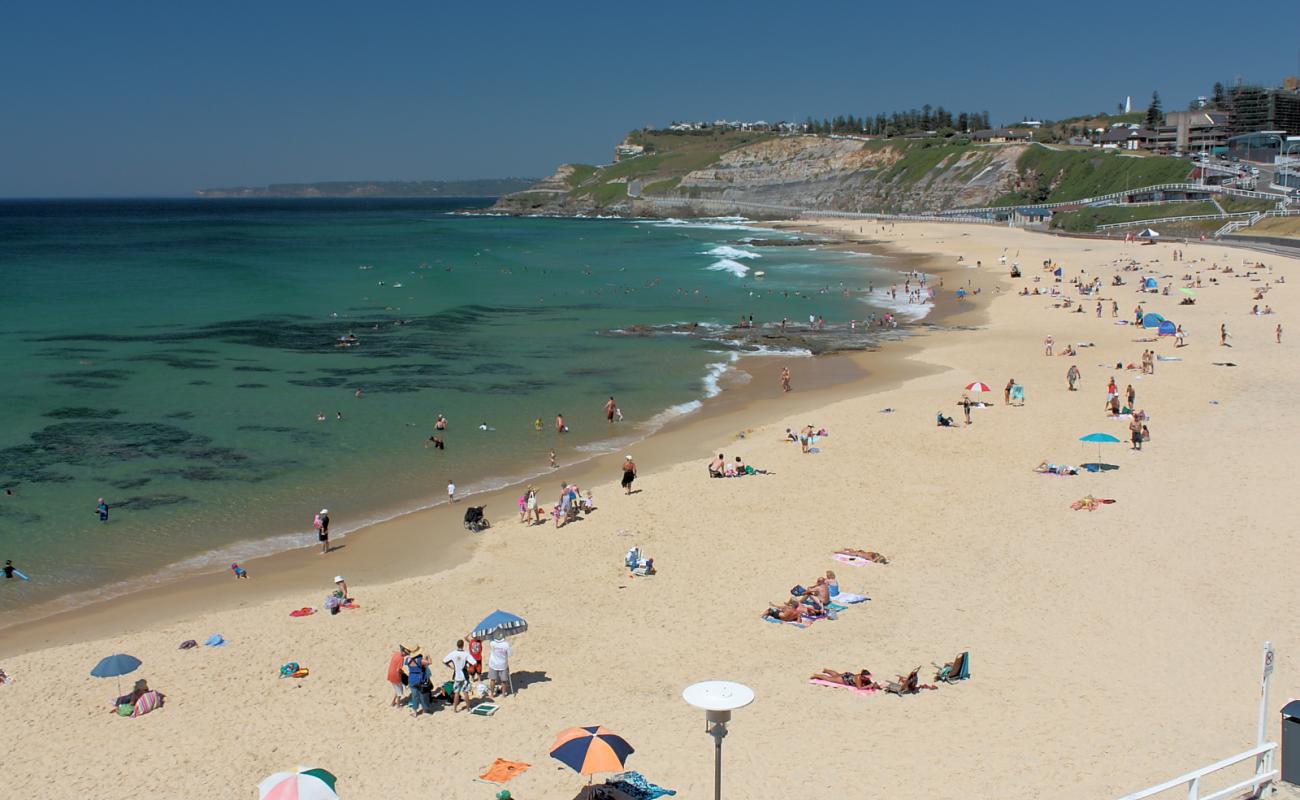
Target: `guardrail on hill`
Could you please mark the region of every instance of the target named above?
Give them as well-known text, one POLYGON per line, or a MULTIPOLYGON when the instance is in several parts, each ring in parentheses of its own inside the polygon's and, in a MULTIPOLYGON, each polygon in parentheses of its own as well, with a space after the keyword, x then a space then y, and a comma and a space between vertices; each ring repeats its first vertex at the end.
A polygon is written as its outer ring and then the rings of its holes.
POLYGON ((979 224, 999 224, 994 220, 985 217, 957 215, 939 217, 934 215, 910 214, 888 214, 821 209, 713 198, 694 198, 674 196, 670 197, 641 197, 640 202, 666 208, 685 207, 717 213, 744 211, 785 214, 802 217, 824 217, 869 220, 896 221, 957 222, 979 224))
MULTIPOLYGON (((1220 194, 1251 199, 1262 199, 1276 201, 1283 199, 1278 194, 1218 186, 1187 183, 1168 183, 1131 189, 1088 198, 1048 203, 1029 203, 1004 206, 955 209, 949 211, 936 212, 939 216, 951 213, 972 214, 1008 212, 1018 209, 1042 209, 1047 210, 1068 206, 1086 206, 1103 204, 1139 193, 1172 191, 1189 192, 1204 192, 1210 194, 1220 194)), ((1154 202, 1178 202, 1171 200, 1154 202)))
POLYGON ((1177 222, 1207 220, 1221 220, 1233 217, 1248 217, 1256 212, 1235 212, 1227 214, 1216 214, 1188 215, 1153 218, 1104 224, 1096 226, 1095 230, 1100 231, 1131 227, 1147 226, 1157 224, 1166 224, 1177 222))
POLYGON ((1244 220, 1232 220, 1216 231, 1213 235, 1216 239, 1229 234, 1235 233, 1246 227, 1251 227, 1266 218, 1273 217, 1281 217, 1300 216, 1300 210, 1279 208, 1274 210, 1255 212, 1244 220))

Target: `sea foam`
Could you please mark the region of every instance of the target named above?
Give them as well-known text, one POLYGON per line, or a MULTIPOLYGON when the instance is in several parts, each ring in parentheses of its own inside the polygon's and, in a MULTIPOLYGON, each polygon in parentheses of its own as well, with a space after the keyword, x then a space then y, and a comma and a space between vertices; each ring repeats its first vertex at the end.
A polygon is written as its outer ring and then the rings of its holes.
POLYGON ((706 269, 713 271, 726 271, 740 278, 744 278, 748 273, 750 268, 746 265, 729 258, 721 258, 706 269))

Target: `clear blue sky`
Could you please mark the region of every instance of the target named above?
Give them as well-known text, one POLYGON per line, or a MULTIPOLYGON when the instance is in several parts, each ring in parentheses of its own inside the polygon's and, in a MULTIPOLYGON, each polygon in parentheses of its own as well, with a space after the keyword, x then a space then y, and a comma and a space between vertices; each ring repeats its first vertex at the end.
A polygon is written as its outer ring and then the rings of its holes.
POLYGON ((177 195, 202 187, 336 179, 444 179, 546 174, 561 161, 605 162, 625 131, 677 118, 795 118, 874 113, 930 104, 991 113, 995 122, 1110 110, 1129 93, 1142 106, 1156 88, 1170 110, 1234 77, 1274 84, 1298 69, 1300 2, 1265 3, 1239 15, 1227 4, 1188 0, 1174 8, 1113 3, 818 2, 344 2, 281 0, 250 2, 40 2, 9 2, 0 20, 0 196, 177 195))

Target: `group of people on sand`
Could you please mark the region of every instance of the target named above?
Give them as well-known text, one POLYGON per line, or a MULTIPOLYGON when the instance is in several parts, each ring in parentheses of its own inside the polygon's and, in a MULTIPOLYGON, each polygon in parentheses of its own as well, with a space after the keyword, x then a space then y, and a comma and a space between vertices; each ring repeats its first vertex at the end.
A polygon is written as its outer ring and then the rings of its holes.
POLYGON ((827 618, 834 613, 827 608, 831 603, 831 598, 840 594, 840 587, 834 572, 828 570, 824 577, 820 577, 806 589, 793 593, 789 599, 781 604, 769 603, 768 608, 762 616, 784 622, 791 622, 799 624, 827 618))
POLYGON ((750 465, 745 464, 741 456, 735 456, 734 461, 727 461, 723 453, 719 453, 708 465, 708 473, 710 478, 725 478, 740 477, 757 474, 766 474, 766 470, 759 470, 750 465))
POLYGON ((470 635, 456 642, 456 647, 445 656, 441 663, 450 670, 450 680, 435 686, 432 674, 432 662, 419 645, 401 645, 390 657, 386 677, 393 691, 391 707, 408 707, 413 717, 433 712, 435 702, 451 704, 452 711, 470 710, 475 695, 496 698, 512 692, 509 661, 513 649, 500 631, 487 643, 470 635), (486 667, 484 660, 485 645, 487 650, 486 667))
MULTIPOLYGON (((588 514, 595 509, 593 492, 589 489, 584 496, 577 483, 561 482, 561 495, 550 512, 557 529, 577 519, 580 513, 588 514)), ((542 510, 536 486, 529 485, 518 500, 520 523, 535 525, 544 523, 542 510)))
POLYGON ((806 454, 812 452, 812 446, 818 438, 830 435, 825 428, 816 428, 811 424, 807 424, 800 429, 797 433, 791 428, 786 428, 785 433, 785 440, 791 442, 798 442, 801 447, 801 452, 806 454))

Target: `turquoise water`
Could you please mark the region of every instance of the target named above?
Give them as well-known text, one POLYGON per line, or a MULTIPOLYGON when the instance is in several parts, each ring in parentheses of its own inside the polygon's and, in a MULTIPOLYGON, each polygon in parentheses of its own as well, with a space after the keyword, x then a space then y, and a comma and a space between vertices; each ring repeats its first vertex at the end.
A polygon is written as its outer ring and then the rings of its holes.
POLYGON ((312 513, 329 506, 336 535, 385 516, 442 501, 453 477, 464 494, 546 471, 550 448, 565 465, 637 439, 717 390, 718 376, 738 357, 722 343, 685 335, 618 336, 608 330, 696 321, 720 327, 750 313, 758 320, 864 317, 875 309, 863 290, 895 281, 895 274, 869 258, 807 247, 748 247, 747 237, 781 238, 726 219, 698 222, 532 219, 449 213, 465 204, 446 201, 173 201, 0 202, 0 298, 7 379, 1 385, 0 482, 14 493, 0 498, 0 559, 10 558, 34 580, 0 586, 0 603, 10 608, 55 600, 80 603, 96 592, 189 569, 218 568, 251 555, 312 544, 312 513), (425 447, 438 412, 450 419, 444 452, 425 447), (611 427, 603 419, 602 405, 615 394, 626 421, 611 427), (552 428, 555 413, 564 413, 572 433, 559 437, 552 428), (99 496, 111 506, 107 524, 94 513, 99 496))

